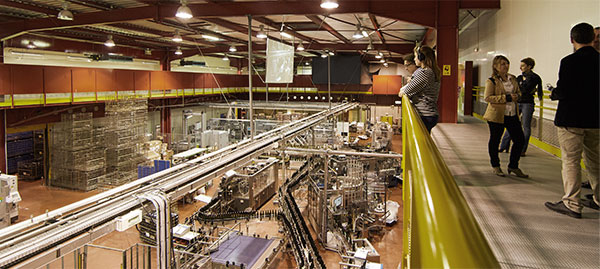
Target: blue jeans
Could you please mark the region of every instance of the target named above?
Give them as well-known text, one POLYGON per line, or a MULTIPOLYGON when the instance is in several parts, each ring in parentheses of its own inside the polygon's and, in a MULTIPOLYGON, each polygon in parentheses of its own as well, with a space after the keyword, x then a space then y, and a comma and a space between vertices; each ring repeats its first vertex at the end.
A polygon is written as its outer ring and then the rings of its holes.
POLYGON ((437 125, 438 120, 439 116, 437 115, 433 116, 421 116, 421 118, 428 132, 431 133, 432 128, 437 125))
MULTIPOLYGON (((534 110, 534 103, 519 103, 519 108, 521 115, 521 120, 523 129, 524 137, 525 142, 522 150, 522 154, 526 152, 528 146, 531 133, 531 123, 534 110)), ((503 151, 510 147, 510 142, 511 138, 509 132, 505 132, 500 145, 500 150, 503 151)))

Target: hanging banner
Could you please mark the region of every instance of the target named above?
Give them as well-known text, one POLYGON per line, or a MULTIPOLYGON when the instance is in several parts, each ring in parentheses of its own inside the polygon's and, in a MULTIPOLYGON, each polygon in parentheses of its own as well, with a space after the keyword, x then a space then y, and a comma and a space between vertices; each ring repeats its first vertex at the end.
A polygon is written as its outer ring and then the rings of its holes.
POLYGON ((293 68, 294 47, 289 45, 284 44, 280 42, 268 39, 267 44, 267 49, 266 76, 266 83, 293 83, 293 76, 294 66, 293 68))

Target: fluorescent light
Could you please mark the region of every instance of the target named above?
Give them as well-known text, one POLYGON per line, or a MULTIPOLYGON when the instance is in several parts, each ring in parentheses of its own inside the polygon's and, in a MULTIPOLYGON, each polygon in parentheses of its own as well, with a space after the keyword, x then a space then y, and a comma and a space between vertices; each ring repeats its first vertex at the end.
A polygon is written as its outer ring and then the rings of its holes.
POLYGON ((220 41, 220 39, 216 37, 209 35, 202 35, 203 38, 213 41, 220 41))
POLYGON ((497 52, 495 51, 488 51, 487 54, 489 55, 491 55, 497 52))
POLYGON ((173 53, 176 55, 182 55, 183 54, 181 49, 179 48, 181 47, 177 47, 176 51, 173 53))
POLYGON ((62 4, 62 8, 64 8, 58 13, 57 18, 57 19, 71 21, 74 19, 73 13, 72 12, 68 10, 68 4, 69 3, 65 2, 62 4))
POLYGON ((12 56, 13 55, 26 56, 39 57, 43 57, 43 55, 42 54, 38 54, 22 52, 17 52, 11 51, 12 56))
POLYGON ((339 7, 337 0, 322 0, 320 6, 321 8, 328 9, 333 9, 339 7))
POLYGON ((305 49, 302 43, 301 41, 297 47, 297 50, 300 51, 304 51, 305 49))
POLYGON ((90 61, 92 60, 87 57, 70 56, 67 56, 67 59, 73 61, 77 61, 92 62, 90 61))
POLYGON ((352 37, 355 39, 359 39, 363 37, 360 27, 360 26, 358 23, 356 26, 357 28, 352 37))
POLYGON ((229 51, 232 52, 236 52, 237 50, 238 49, 234 46, 230 46, 229 51))
POLYGON ((285 31, 281 31, 280 34, 282 36, 285 38, 291 39, 292 37, 290 34, 285 31))
POLYGON ((176 17, 184 19, 189 19, 193 17, 191 9, 186 5, 185 0, 181 0, 181 6, 177 9, 176 13, 176 17))
POLYGON ((175 30, 175 34, 172 38, 173 41, 176 42, 182 42, 183 40, 181 35, 180 34, 178 29, 175 30))
POLYGON ((363 28, 361 32, 364 37, 368 37, 369 36, 368 32, 364 29, 363 28))
POLYGON ((333 51, 329 51, 328 54, 332 56, 336 55, 335 54, 333 51))
POLYGON ((260 25, 260 28, 258 33, 257 34, 257 38, 263 39, 268 37, 267 36, 265 32, 264 31, 264 25, 260 25))
POLYGON ((107 40, 106 40, 104 44, 106 45, 104 46, 110 47, 114 47, 115 45, 115 41, 114 43, 112 35, 109 35, 107 40))

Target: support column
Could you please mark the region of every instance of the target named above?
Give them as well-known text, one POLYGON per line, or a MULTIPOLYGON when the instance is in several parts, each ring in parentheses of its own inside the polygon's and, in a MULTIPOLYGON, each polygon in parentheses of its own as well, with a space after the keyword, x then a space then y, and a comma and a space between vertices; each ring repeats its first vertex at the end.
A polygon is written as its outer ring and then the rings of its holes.
POLYGON ((6 144, 6 110, 2 110, 0 114, 0 170, 1 172, 6 174, 7 172, 7 165, 6 144))
POLYGON ((457 123, 458 81, 458 17, 459 1, 437 1, 437 48, 438 64, 442 70, 441 87, 438 102, 438 106, 440 114, 439 122, 446 123, 457 123), (447 74, 448 70, 446 70, 446 75, 444 75, 444 66, 449 67, 450 74, 447 74))
POLYGON ((161 132, 163 136, 163 142, 166 143, 170 143, 171 139, 171 112, 169 107, 167 107, 168 103, 168 102, 163 101, 163 106, 160 111, 161 111, 161 132))
POLYGON ((465 71, 464 86, 464 114, 467 115, 472 115, 473 109, 473 61, 467 61, 465 62, 465 66, 464 73, 465 71))

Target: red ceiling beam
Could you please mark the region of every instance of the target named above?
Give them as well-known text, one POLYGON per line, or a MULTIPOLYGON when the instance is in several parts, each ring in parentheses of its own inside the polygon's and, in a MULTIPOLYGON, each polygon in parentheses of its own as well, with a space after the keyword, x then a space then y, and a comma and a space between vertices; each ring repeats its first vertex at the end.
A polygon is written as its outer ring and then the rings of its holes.
MULTIPOLYGON (((338 51, 363 51, 367 49, 368 44, 331 44, 313 43, 306 46, 306 50, 324 50, 326 49, 338 51)), ((385 50, 399 54, 403 54, 412 53, 415 44, 386 44, 385 46, 381 44, 374 44, 374 50, 385 50)), ((203 54, 219 53, 223 53, 228 52, 229 46, 215 46, 217 47, 205 48, 201 49, 203 54)), ((253 51, 266 51, 266 44, 253 44, 253 51)), ((237 46, 238 52, 247 52, 247 46, 237 46)))
POLYGON ((460 0, 459 3, 459 8, 462 9, 500 9, 501 5, 500 0, 460 0))
POLYGON ((157 7, 141 7, 137 8, 116 9, 109 11, 104 11, 76 14, 76 20, 70 21, 59 20, 55 18, 45 18, 25 20, 10 22, 0 23, 0 37, 2 41, 19 35, 26 31, 38 31, 78 27, 97 24, 106 24, 124 22, 134 20, 144 20, 157 18, 157 7))
POLYGON ((0 0, 0 6, 7 6, 15 8, 17 8, 25 10, 32 11, 44 14, 57 14, 59 10, 57 9, 53 9, 45 7, 40 5, 36 5, 35 3, 23 2, 16 2, 4 0, 0 0))
POLYGON ((307 15, 306 17, 310 19, 314 23, 318 25, 322 25, 320 26, 328 31, 328 32, 342 41, 347 44, 350 44, 351 42, 332 27, 321 19, 316 15, 307 15))
POLYGON ((438 1, 444 1, 446 0, 430 1, 387 1, 369 1, 370 4, 367 12, 380 16, 418 24, 425 26, 432 27, 436 27, 436 7, 438 1))
MULTIPOLYGON (((173 18, 179 4, 170 4, 119 9, 87 13, 76 14, 76 20, 70 21, 64 21, 54 18, 46 18, 0 23, 0 38, 4 40, 19 35, 26 31, 36 31, 53 29, 79 27, 84 25, 117 23, 135 20, 143 20, 154 19, 158 21, 164 18, 173 18)), ((323 14, 328 12, 319 7, 319 1, 315 0, 305 1, 262 1, 240 2, 228 2, 193 4, 188 5, 197 18, 217 18, 233 16, 245 16, 249 14, 255 16, 278 15, 290 15, 323 14)), ((330 14, 355 13, 362 13, 366 12, 381 16, 419 24, 435 28, 435 9, 437 1, 391 1, 387 0, 377 1, 368 1, 348 0, 341 3, 342 4, 330 14)))
POLYGON ((379 23, 377 21, 376 16, 370 13, 369 16, 370 19, 372 24, 379 38, 382 43, 382 44, 386 44, 385 38, 384 38, 382 33, 380 27, 379 23))

